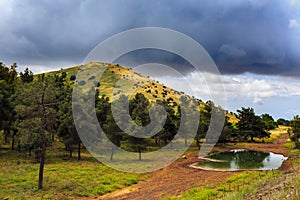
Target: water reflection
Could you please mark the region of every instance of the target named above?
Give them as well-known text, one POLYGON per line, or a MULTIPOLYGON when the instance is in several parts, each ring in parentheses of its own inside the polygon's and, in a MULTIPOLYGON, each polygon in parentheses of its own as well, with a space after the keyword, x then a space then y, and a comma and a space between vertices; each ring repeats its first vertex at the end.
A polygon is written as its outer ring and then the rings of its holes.
POLYGON ((269 152, 257 151, 251 150, 237 149, 212 155, 206 158, 217 160, 219 160, 222 162, 207 161, 198 163, 200 167, 203 167, 220 169, 241 170, 265 170, 278 169, 281 165, 283 161, 288 159, 282 155, 269 152))

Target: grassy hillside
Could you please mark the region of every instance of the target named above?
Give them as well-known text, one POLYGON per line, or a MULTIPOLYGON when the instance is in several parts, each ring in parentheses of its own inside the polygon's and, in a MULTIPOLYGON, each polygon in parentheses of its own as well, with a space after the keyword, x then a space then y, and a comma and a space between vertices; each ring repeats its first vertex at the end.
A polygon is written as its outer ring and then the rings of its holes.
MULTIPOLYGON (((102 95, 108 96, 112 99, 118 98, 118 96, 122 94, 126 95, 130 95, 131 88, 136 93, 143 93, 148 99, 153 101, 157 100, 161 100, 171 98, 177 103, 181 95, 185 95, 184 94, 165 86, 157 81, 153 80, 138 73, 133 71, 132 69, 113 64, 100 63, 96 62, 92 62, 81 67, 88 68, 93 68, 94 71, 98 70, 102 70, 107 67, 99 81, 101 86, 99 88, 102 95), (122 85, 124 88, 124 90, 118 89, 117 83, 120 79, 128 85, 122 85)), ((68 78, 77 74, 80 66, 77 66, 69 68, 60 70, 47 73, 48 74, 60 74, 64 71, 66 73, 68 78)), ((90 74, 86 81, 91 81, 93 77, 93 74, 90 74)))
MULTIPOLYGON (((143 76, 143 75, 136 72, 130 68, 124 67, 117 64, 111 64, 95 62, 91 62, 81 66, 76 66, 65 69, 60 70, 46 73, 51 75, 58 74, 58 75, 64 72, 67 74, 67 78, 69 79, 77 74, 80 67, 89 68, 93 68, 93 70, 104 70, 102 69, 107 68, 104 72, 100 80, 99 79, 100 85, 100 95, 105 95, 111 98, 109 100, 117 99, 121 94, 134 96, 135 93, 141 93, 152 102, 159 100, 169 100, 178 103, 181 96, 185 96, 189 98, 193 98, 183 93, 185 92, 180 92, 173 89, 148 77, 143 76), (117 83, 120 79, 125 84, 118 88, 117 83)), ((237 119, 235 115, 228 112, 227 115, 229 117, 229 121, 233 123, 237 123, 237 119)), ((202 109, 206 103, 200 100, 200 104, 199 108, 202 109)), ((85 80, 90 82, 93 77, 92 72, 89 77, 85 80)))

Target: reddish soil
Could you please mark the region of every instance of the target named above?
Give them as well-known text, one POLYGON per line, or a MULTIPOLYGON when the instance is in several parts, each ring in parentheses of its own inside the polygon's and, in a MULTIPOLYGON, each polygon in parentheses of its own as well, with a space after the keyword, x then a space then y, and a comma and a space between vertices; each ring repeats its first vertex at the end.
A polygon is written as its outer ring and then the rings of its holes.
MULTIPOLYGON (((188 154, 186 159, 180 159, 164 169, 151 173, 145 181, 141 181, 134 185, 108 194, 98 197, 92 199, 116 199, 120 200, 153 199, 158 199, 167 196, 173 196, 180 195, 182 192, 194 187, 203 186, 224 181, 228 177, 236 173, 242 173, 240 172, 229 172, 207 171, 190 168, 189 165, 200 160, 193 154, 188 154)), ((248 149, 259 150, 282 154, 287 156, 289 150, 283 147, 283 145, 289 136, 284 135, 273 143, 259 143, 246 144, 241 148, 248 149)), ((223 147, 215 147, 219 151, 224 151, 235 148, 239 148, 235 145, 227 145, 223 147)), ((290 165, 290 161, 286 160, 280 169, 284 171, 288 169, 290 165)))

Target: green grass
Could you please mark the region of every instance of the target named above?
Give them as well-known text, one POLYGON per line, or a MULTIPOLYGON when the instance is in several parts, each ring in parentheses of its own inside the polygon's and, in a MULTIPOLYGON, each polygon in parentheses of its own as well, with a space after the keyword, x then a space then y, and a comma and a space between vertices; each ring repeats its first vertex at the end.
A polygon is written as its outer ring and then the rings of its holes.
POLYGON ((290 149, 290 150, 295 148, 295 143, 293 142, 289 139, 284 145, 284 147, 290 149))
POLYGON ((218 194, 217 193, 216 191, 212 189, 208 189, 204 188, 205 189, 200 189, 194 188, 196 189, 193 189, 188 192, 183 194, 182 199, 187 200, 191 200, 195 199, 200 200, 205 200, 209 198, 214 197, 218 194))
POLYGON ((11 199, 72 199, 82 197, 97 196, 137 183, 142 177, 142 175, 125 173, 117 171, 103 165, 94 159, 87 153, 83 153, 83 159, 77 162, 76 158, 66 161, 62 159, 64 155, 63 150, 57 153, 48 153, 45 166, 44 179, 44 187, 41 191, 37 189, 38 173, 39 164, 19 153, 9 150, 0 150, 0 186, 0 199, 8 198, 11 199))
POLYGON ((295 143, 293 142, 289 139, 284 145, 284 147, 289 149, 290 151, 288 156, 292 159, 293 164, 300 164, 300 149, 296 149, 295 147, 295 143))
POLYGON ((195 199, 199 200, 212 199, 235 199, 233 200, 242 199, 246 195, 257 190, 260 186, 266 183, 267 181, 275 179, 282 175, 281 172, 273 170, 274 171, 255 171, 239 173, 235 174, 228 178, 223 182, 216 184, 206 186, 202 187, 194 188, 182 193, 180 197, 166 197, 165 199, 187 200, 191 200, 195 199))

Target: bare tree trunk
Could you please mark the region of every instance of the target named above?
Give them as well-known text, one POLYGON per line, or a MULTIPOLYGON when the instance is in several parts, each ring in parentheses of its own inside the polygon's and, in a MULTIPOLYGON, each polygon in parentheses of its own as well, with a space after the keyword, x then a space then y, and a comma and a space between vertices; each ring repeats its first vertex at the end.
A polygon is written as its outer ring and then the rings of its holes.
POLYGON ((15 138, 15 134, 13 132, 12 137, 12 144, 11 149, 14 150, 15 138))
POLYGON ((198 149, 199 151, 200 149, 200 144, 198 138, 196 141, 196 145, 198 149))
POLYGON ((138 150, 139 156, 139 160, 142 160, 141 155, 141 149, 138 150))
POLYGON ((21 150, 21 145, 19 140, 18 142, 18 152, 22 151, 21 150))
POLYGON ((5 135, 4 140, 4 144, 7 144, 8 142, 8 130, 4 130, 4 137, 5 135))
POLYGON ((112 146, 110 160, 112 161, 113 160, 114 150, 114 146, 112 146))
POLYGON ((72 144, 70 144, 69 147, 69 158, 71 159, 72 158, 73 148, 72 144))
POLYGON ((45 160, 46 148, 46 137, 44 132, 46 128, 46 109, 44 99, 45 101, 45 91, 47 87, 47 83, 43 89, 43 92, 41 98, 41 104, 42 108, 41 117, 41 128, 40 137, 41 155, 40 159, 39 176, 38 185, 38 189, 42 189, 43 187, 43 177, 45 160))
POLYGON ((43 187, 43 176, 44 168, 45 158, 46 148, 45 144, 42 144, 41 153, 40 161, 39 172, 39 178, 38 185, 38 189, 42 189, 43 187))
POLYGON ((81 158, 81 142, 79 140, 78 145, 78 160, 82 159, 81 158))

